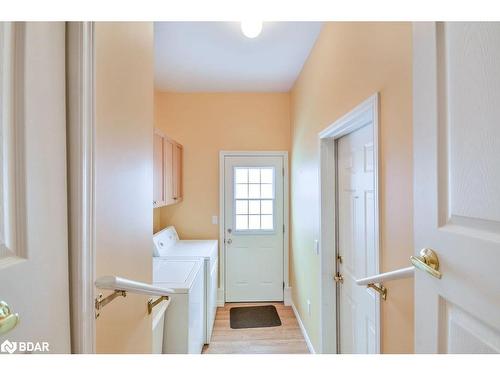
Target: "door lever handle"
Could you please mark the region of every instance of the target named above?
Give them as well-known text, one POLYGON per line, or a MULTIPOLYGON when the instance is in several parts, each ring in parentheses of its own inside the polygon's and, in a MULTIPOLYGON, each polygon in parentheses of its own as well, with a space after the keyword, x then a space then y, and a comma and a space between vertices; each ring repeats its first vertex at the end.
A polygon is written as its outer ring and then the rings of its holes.
POLYGON ((7 333, 16 327, 19 322, 19 315, 16 313, 12 313, 8 304, 4 301, 0 301, 0 336, 7 333))
POLYGON ((438 257, 435 251, 429 248, 425 248, 420 251, 420 256, 411 256, 410 259, 411 263, 417 268, 428 273, 432 276, 441 279, 443 274, 439 270, 439 262, 438 257))

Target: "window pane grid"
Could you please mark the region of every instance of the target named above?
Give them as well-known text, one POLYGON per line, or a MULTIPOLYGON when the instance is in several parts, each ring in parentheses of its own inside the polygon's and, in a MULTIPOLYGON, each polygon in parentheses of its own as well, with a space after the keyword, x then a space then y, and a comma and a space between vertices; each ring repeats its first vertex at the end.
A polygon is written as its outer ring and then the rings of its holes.
POLYGON ((262 168, 257 168, 253 167, 247 168, 242 168, 238 167, 234 169, 234 176, 235 192, 234 196, 235 202, 234 208, 235 222, 235 227, 237 231, 274 230, 274 168, 270 167, 262 168))

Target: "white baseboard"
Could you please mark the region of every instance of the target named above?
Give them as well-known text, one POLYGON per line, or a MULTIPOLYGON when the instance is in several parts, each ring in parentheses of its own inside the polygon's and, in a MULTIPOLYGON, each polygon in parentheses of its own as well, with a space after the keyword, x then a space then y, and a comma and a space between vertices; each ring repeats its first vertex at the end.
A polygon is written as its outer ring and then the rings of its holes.
POLYGON ((292 306, 293 303, 292 298, 292 288, 290 287, 285 287, 284 290, 284 305, 287 306, 292 306))
POLYGON ((294 313, 298 323, 307 345, 308 349, 311 354, 316 354, 316 352, 309 337, 304 325, 296 308, 292 300, 291 305, 294 313))
POLYGON ((217 293, 217 306, 220 307, 224 307, 225 302, 224 299, 224 289, 220 288, 218 288, 217 293))

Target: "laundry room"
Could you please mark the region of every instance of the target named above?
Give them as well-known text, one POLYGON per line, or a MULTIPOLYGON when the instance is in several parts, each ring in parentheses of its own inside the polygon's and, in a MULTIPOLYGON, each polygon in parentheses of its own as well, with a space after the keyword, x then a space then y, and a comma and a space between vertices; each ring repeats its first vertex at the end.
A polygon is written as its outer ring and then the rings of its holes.
POLYGON ((291 306, 285 302, 288 284, 288 213, 288 153, 290 146, 290 103, 288 90, 293 81, 285 76, 298 73, 321 27, 321 22, 267 24, 261 35, 253 39, 244 35, 239 22, 157 22, 155 28, 154 193, 153 211, 154 235, 153 282, 178 290, 180 294, 173 294, 165 315, 164 353, 214 353, 265 352, 270 344, 269 337, 274 336, 275 347, 269 352, 309 352, 291 306), (198 267, 204 273, 203 334, 193 333, 197 328, 193 286, 198 267), (259 67, 276 45, 275 37, 284 42, 276 54, 300 56, 283 71, 283 60, 278 59, 267 67, 273 78, 264 79, 259 67), (242 309, 244 325, 256 319, 254 328, 232 328, 238 308, 242 309), (193 285, 173 285, 179 282, 168 278, 179 273, 181 278, 191 281, 193 285), (273 322, 271 326, 258 322, 259 318, 273 322), (201 266, 191 258, 203 258, 201 266), (293 39, 301 40, 301 44, 290 44, 293 39), (232 66, 235 71, 229 75, 227 69, 232 66), (239 189, 233 193, 232 184, 239 189), (250 75, 257 79, 249 82, 250 75))
MULTIPOLYGON (((154 8, 154 16, 135 17, 144 2, 123 19, 103 22, 100 17, 66 16, 44 21, 0 20, 0 352, 3 373, 17 373, 35 357, 16 354, 100 354, 96 356, 75 356, 67 362, 72 375, 110 367, 116 372, 163 371, 210 371, 208 362, 221 373, 297 370, 305 361, 309 372, 320 372, 316 362, 336 371, 388 373, 387 357, 349 356, 349 354, 455 354, 433 357, 439 368, 457 366, 470 374, 478 365, 466 369, 457 354, 500 353, 500 199, 500 110, 500 22, 400 22, 370 21, 336 20, 337 15, 298 19, 290 15, 278 22, 260 12, 253 20, 231 17, 177 17, 154 8)), ((404 363, 393 361, 398 374, 409 368, 421 374, 434 364, 409 355, 404 363)), ((481 356, 482 367, 495 367, 481 356)))

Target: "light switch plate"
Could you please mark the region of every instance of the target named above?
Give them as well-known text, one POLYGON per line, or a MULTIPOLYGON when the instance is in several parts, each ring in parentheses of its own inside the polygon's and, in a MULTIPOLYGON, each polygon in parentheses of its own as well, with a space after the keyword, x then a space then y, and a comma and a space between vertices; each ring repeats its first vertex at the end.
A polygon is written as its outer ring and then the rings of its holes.
POLYGON ((212 215, 212 224, 217 225, 218 223, 218 216, 214 215, 213 217, 212 215))

